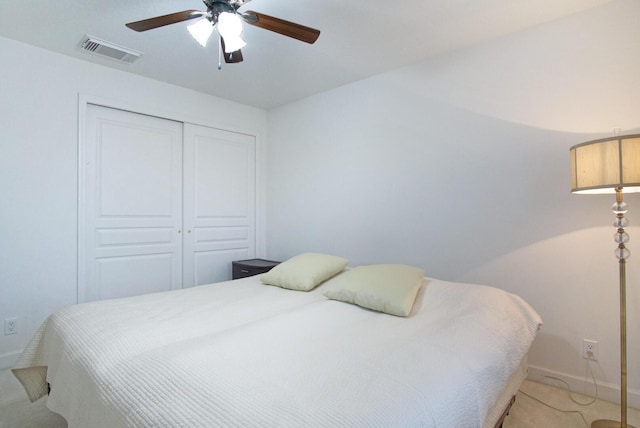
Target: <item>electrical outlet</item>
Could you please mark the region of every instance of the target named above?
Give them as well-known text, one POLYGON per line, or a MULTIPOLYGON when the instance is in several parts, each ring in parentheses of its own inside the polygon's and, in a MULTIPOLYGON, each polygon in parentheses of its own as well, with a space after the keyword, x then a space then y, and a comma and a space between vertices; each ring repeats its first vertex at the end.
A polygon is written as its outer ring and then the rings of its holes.
POLYGON ((598 343, 599 342, 587 339, 583 339, 583 358, 588 359, 594 361, 598 361, 598 343))
POLYGON ((5 324, 4 323, 5 329, 5 335, 9 335, 16 334, 17 332, 17 319, 15 318, 9 318, 4 320, 5 324))

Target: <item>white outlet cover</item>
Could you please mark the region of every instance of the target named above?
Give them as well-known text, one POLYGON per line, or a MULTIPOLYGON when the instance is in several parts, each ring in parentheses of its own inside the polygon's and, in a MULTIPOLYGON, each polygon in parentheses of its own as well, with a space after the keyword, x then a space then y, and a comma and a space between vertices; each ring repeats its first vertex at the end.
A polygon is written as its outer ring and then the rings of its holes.
POLYGON ((17 319, 15 318, 8 318, 10 319, 5 319, 5 335, 9 335, 16 334, 17 332, 17 319))
POLYGON ((598 342, 593 340, 585 339, 583 341, 583 358, 588 359, 594 361, 598 361, 598 342), (591 352, 591 355, 588 353, 591 352))

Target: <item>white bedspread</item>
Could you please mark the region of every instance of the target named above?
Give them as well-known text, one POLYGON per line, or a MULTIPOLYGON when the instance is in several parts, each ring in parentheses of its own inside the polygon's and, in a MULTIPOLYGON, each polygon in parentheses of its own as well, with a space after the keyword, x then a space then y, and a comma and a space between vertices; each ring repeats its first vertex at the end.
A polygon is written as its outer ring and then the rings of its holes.
POLYGON ((69 427, 390 427, 482 427, 489 410, 529 349, 541 322, 537 313, 519 297, 494 288, 427 279, 411 317, 400 318, 325 299, 321 287, 310 293, 285 290, 260 284, 256 277, 171 292, 72 306, 51 316, 36 334, 13 370, 33 400, 45 394, 47 380, 53 387, 46 406, 68 419, 69 427))

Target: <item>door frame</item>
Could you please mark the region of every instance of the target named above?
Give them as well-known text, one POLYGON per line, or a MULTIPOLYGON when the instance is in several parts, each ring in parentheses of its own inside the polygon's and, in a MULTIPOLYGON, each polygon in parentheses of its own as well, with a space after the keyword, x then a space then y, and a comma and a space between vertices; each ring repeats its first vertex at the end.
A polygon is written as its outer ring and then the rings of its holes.
POLYGON ((86 190, 83 178, 86 173, 86 130, 87 109, 89 104, 115 109, 124 110, 129 112, 218 129, 248 135, 255 138, 255 241, 256 257, 266 257, 266 142, 262 137, 261 132, 251 129, 245 129, 194 118, 182 113, 168 111, 149 105, 112 99, 80 93, 78 97, 78 133, 77 222, 77 303, 82 303, 86 301, 85 288, 86 262, 85 233, 86 220, 84 211, 86 190))

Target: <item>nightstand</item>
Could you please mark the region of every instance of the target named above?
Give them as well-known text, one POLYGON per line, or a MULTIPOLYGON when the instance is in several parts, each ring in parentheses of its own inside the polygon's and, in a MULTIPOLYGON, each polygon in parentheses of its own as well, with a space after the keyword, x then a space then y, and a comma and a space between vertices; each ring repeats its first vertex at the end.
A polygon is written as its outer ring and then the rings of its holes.
POLYGON ((256 258, 256 259, 241 260, 232 262, 232 279, 237 279, 251 276, 267 272, 280 263, 280 262, 256 258))

